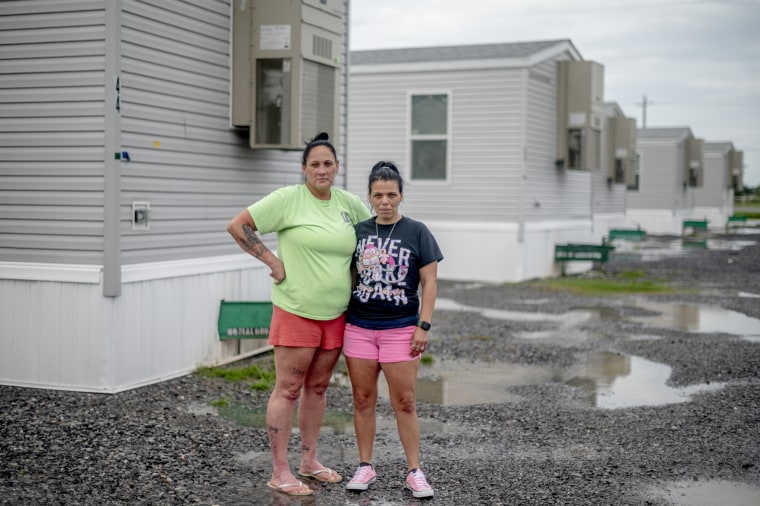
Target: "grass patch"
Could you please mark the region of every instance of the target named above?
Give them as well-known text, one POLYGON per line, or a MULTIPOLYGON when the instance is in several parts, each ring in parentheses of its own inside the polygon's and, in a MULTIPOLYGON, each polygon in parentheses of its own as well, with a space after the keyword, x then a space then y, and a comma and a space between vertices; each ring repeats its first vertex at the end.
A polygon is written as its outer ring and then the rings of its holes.
POLYGON ((215 400, 210 402, 210 406, 217 408, 225 408, 229 406, 229 401, 226 399, 222 398, 222 399, 215 400))
POLYGON ((645 275, 644 271, 639 270, 636 270, 632 271, 628 271, 618 274, 618 277, 622 279, 639 279, 645 277, 645 275))
POLYGON ((250 382, 250 387, 252 390, 263 391, 269 390, 274 387, 275 379, 275 373, 273 361, 265 365, 251 365, 244 367, 203 367, 198 369, 197 372, 200 376, 211 378, 220 378, 226 381, 235 382, 250 382))
POLYGON ((428 355, 423 355, 421 358, 421 364, 426 365, 432 365, 434 361, 434 359, 432 356, 428 355))
POLYGON ((673 293, 677 290, 662 283, 654 281, 641 279, 644 274, 640 276, 630 272, 626 277, 615 279, 569 278, 562 278, 537 281, 537 286, 553 290, 566 291, 581 295, 602 295, 648 293, 673 293))
POLYGON ((760 219, 760 212, 748 212, 738 211, 734 213, 734 216, 743 216, 747 218, 748 219, 760 219))

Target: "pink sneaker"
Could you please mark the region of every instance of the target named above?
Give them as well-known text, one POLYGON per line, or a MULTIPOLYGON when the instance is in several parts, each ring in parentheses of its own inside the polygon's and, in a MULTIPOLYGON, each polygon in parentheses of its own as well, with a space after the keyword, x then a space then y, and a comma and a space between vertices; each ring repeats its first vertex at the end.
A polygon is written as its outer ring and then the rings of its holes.
POLYGON ((346 486, 346 490, 352 490, 363 491, 367 490, 369 485, 376 481, 376 473, 372 465, 365 465, 359 467, 351 479, 346 486))
POLYGON ((416 498, 422 498, 431 497, 434 495, 434 491, 427 481, 424 474, 421 469, 416 469, 409 472, 406 478, 405 487, 412 491, 412 495, 416 498))

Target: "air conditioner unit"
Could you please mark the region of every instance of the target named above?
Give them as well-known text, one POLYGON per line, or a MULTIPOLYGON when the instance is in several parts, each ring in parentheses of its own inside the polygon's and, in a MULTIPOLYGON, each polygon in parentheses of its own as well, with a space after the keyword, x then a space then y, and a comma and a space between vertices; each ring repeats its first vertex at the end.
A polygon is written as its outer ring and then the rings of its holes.
POLYGON ((608 180, 618 183, 624 183, 629 184, 633 177, 632 172, 636 164, 636 120, 632 118, 622 117, 611 117, 607 123, 607 158, 608 180))
POLYGON ((249 143, 252 148, 302 149, 305 142, 321 131, 326 131, 335 139, 339 134, 340 94, 341 74, 343 66, 342 56, 345 49, 345 0, 234 0, 233 5, 232 125, 250 128, 249 143))
POLYGON ((733 150, 731 153, 730 162, 732 181, 732 185, 735 192, 743 191, 743 151, 739 150, 733 150))
POLYGON ((574 169, 596 169, 600 168, 601 152, 601 133, 604 122, 604 67, 598 63, 587 61, 559 61, 557 68, 556 165, 561 168, 574 169))
POLYGON ((687 163, 685 176, 685 180, 690 187, 701 187, 702 183, 704 162, 704 140, 699 138, 691 138, 686 140, 686 157, 687 163))

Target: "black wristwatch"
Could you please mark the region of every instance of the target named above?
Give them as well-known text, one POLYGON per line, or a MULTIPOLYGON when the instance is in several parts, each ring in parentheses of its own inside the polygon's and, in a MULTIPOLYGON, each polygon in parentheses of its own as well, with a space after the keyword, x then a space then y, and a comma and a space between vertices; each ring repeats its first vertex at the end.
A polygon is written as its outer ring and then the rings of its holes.
POLYGON ((418 321, 416 325, 422 329, 426 331, 429 331, 431 327, 431 325, 429 322, 420 320, 421 321, 418 321))

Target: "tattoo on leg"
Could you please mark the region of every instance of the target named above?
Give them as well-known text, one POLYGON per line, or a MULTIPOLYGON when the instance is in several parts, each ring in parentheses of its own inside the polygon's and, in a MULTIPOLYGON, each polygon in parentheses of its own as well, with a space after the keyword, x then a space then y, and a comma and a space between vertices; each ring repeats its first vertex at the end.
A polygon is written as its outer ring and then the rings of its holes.
POLYGON ((304 376, 305 375, 305 371, 299 368, 293 368, 291 372, 295 375, 302 376, 304 376))

